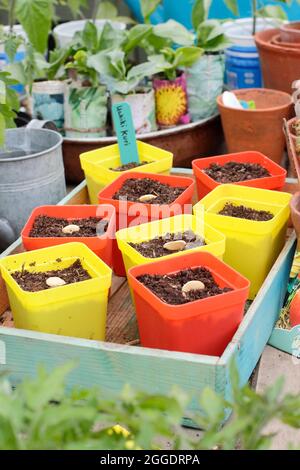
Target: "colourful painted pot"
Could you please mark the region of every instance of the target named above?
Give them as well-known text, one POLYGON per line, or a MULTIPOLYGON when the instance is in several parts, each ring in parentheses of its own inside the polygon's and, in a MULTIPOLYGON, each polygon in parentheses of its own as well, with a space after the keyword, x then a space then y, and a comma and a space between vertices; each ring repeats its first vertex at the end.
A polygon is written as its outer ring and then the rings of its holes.
POLYGON ((156 113, 157 122, 160 127, 172 127, 181 124, 186 124, 190 122, 190 117, 188 113, 187 84, 185 72, 183 73, 174 80, 154 78, 153 85, 155 91, 156 113))

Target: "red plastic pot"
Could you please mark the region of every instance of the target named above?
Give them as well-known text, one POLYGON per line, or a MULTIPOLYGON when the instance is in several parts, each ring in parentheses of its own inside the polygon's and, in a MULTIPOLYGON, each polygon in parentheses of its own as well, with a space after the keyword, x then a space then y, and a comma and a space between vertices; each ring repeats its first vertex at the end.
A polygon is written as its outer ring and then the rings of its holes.
POLYGON ((145 347, 217 356, 221 355, 234 335, 243 317, 245 304, 249 291, 250 282, 210 253, 203 252, 201 253, 191 253, 172 259, 165 260, 135 267, 128 271, 128 280, 133 291, 141 343, 145 347), (205 267, 210 270, 220 287, 232 287, 232 291, 216 296, 176 306, 165 303, 141 283, 137 280, 138 276, 146 274, 157 274, 162 275, 176 273, 187 268, 195 268, 200 266, 205 267))
MULTIPOLYGON (((114 206, 116 211, 116 230, 118 230, 143 223, 152 222, 150 221, 166 218, 185 213, 192 214, 192 200, 195 184, 193 178, 174 176, 170 176, 150 173, 130 172, 120 176, 112 183, 106 187, 98 194, 99 204, 110 204, 114 206), (158 205, 132 202, 130 201, 121 201, 112 199, 113 195, 120 189, 126 180, 131 178, 142 179, 149 178, 174 187, 183 187, 187 189, 171 204, 167 205, 158 205)), ((118 276, 125 277, 126 273, 121 252, 118 248, 117 241, 113 240, 113 267, 114 271, 118 276)))
POLYGON ((215 188, 221 184, 214 180, 202 170, 209 168, 210 164, 218 164, 222 166, 231 161, 245 163, 257 163, 267 169, 271 175, 270 177, 249 180, 236 183, 234 184, 251 187, 274 190, 282 190, 284 185, 287 172, 285 169, 275 163, 270 159, 260 152, 250 151, 246 152, 243 152, 197 159, 192 162, 193 169, 196 179, 198 196, 199 201, 215 188))
POLYGON ((73 242, 82 242, 87 246, 100 258, 108 265, 112 267, 112 245, 115 234, 115 210, 113 206, 107 205, 103 205, 99 206, 95 205, 71 205, 67 206, 41 206, 34 209, 21 233, 23 244, 27 251, 73 242), (107 231, 101 236, 91 237, 42 237, 34 238, 29 236, 32 227, 35 219, 40 215, 46 215, 51 217, 55 217, 68 219, 70 223, 75 219, 82 219, 90 217, 98 217, 108 221, 107 231))

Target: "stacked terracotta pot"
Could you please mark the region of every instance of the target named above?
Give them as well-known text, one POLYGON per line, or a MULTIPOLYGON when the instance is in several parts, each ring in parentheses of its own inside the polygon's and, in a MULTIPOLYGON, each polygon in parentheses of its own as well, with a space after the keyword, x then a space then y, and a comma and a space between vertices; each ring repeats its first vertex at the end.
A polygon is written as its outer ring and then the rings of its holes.
POLYGON ((279 29, 271 29, 260 32, 256 34, 255 39, 256 44, 259 51, 265 87, 279 90, 291 93, 292 82, 300 78, 300 22, 286 23, 279 29))

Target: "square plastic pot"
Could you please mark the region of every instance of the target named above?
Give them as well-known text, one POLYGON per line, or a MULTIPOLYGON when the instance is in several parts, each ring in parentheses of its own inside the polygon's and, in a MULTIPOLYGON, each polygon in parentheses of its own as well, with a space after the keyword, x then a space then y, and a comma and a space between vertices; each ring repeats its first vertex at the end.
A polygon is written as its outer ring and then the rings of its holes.
MULTIPOLYGON (((116 180, 101 191, 98 196, 98 202, 101 204, 110 204, 114 206, 116 210, 116 231, 122 229, 161 219, 192 212, 192 200, 195 184, 193 178, 185 177, 173 176, 135 172, 127 172, 120 175, 116 180), (112 199, 113 195, 122 187, 126 180, 131 178, 140 179, 149 178, 174 187, 182 187, 186 189, 183 192, 175 201, 168 205, 159 205, 133 202, 129 201, 121 201, 112 199)), ((115 273, 119 276, 126 277, 126 272, 121 253, 116 240, 114 240, 113 247, 113 268, 115 273)))
POLYGON ((129 284, 133 290, 141 344, 145 347, 170 350, 215 356, 220 356, 223 352, 235 333, 243 317, 245 304, 249 289, 249 282, 239 274, 223 262, 209 253, 203 252, 187 254, 167 260, 165 259, 149 264, 135 267, 129 270, 128 275, 129 284), (181 305, 171 305, 164 302, 140 282, 136 279, 143 274, 162 275, 168 275, 179 272, 188 268, 194 268, 202 266, 208 269, 212 274, 217 284, 221 287, 232 287, 232 291, 217 296, 199 300, 181 305))
MULTIPOLYGON (((98 204, 98 193, 106 186, 110 184, 124 172, 113 171, 111 168, 116 168, 122 165, 118 144, 114 144, 103 148, 81 154, 80 157, 81 166, 85 174, 91 204, 98 204)), ((145 161, 149 163, 137 168, 139 172, 166 174, 168 175, 173 165, 173 154, 167 151, 143 142, 137 141, 138 150, 140 161, 145 161)), ((133 169, 125 172, 137 171, 133 169)))
POLYGON ((59 245, 72 242, 79 242, 83 243, 88 247, 101 259, 110 266, 112 265, 112 245, 115 233, 115 210, 113 206, 109 205, 83 205, 71 206, 41 206, 34 209, 21 233, 23 245, 27 251, 59 245), (83 219, 91 217, 98 217, 108 222, 107 231, 100 236, 90 237, 30 237, 30 232, 33 226, 35 219, 40 215, 45 215, 51 217, 55 217, 67 219, 72 224, 73 219, 83 219))
POLYGON ((81 243, 68 243, 66 244, 10 256, 0 260, 0 267, 2 276, 6 284, 9 300, 16 328, 25 329, 54 334, 97 340, 105 340, 105 335, 108 295, 111 284, 112 273, 110 268, 87 247, 81 243), (27 271, 42 272, 66 268, 79 259, 92 278, 81 282, 35 292, 24 291, 11 276, 12 272, 21 270, 23 266, 27 271))
POLYGON ((255 163, 260 165, 269 171, 270 176, 265 178, 253 179, 236 183, 233 184, 272 190, 282 190, 284 185, 287 172, 284 168, 277 164, 260 152, 252 151, 248 151, 212 157, 196 159, 192 162, 193 172, 195 174, 199 201, 208 194, 208 193, 221 184, 213 179, 204 172, 211 164, 218 164, 222 166, 229 162, 250 163, 255 163))
POLYGON ((290 214, 289 203, 292 195, 286 193, 234 185, 225 184, 217 187, 198 203, 194 207, 194 212, 196 216, 202 217, 204 208, 205 212, 205 221, 210 225, 221 232, 226 236, 226 248, 223 260, 251 281, 250 294, 250 299, 254 298, 284 246, 288 221, 290 214), (269 211, 275 215, 270 221, 256 221, 224 216, 217 213, 225 207, 226 201, 238 205, 243 205, 258 210, 269 211))
POLYGON ((225 250, 225 236, 205 223, 201 220, 192 215, 184 214, 169 218, 160 220, 117 231, 116 235, 118 246, 122 254, 126 272, 133 267, 162 260, 166 260, 181 256, 187 253, 195 253, 204 251, 209 252, 222 260, 225 250), (192 230, 196 234, 205 239, 206 245, 194 248, 187 251, 171 253, 163 257, 153 258, 146 257, 130 245, 130 243, 140 243, 151 240, 156 237, 160 237, 170 233, 180 233, 188 230, 192 230))

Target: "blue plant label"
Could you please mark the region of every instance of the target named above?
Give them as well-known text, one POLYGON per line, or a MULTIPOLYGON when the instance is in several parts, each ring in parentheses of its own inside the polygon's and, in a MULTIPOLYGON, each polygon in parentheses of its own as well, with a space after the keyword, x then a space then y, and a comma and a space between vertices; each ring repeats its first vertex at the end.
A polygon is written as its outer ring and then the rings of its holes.
POLYGON ((117 103, 112 106, 112 112, 113 120, 118 142, 120 153, 121 160, 122 164, 135 163, 139 163, 139 158, 134 127, 130 105, 125 102, 117 103))

